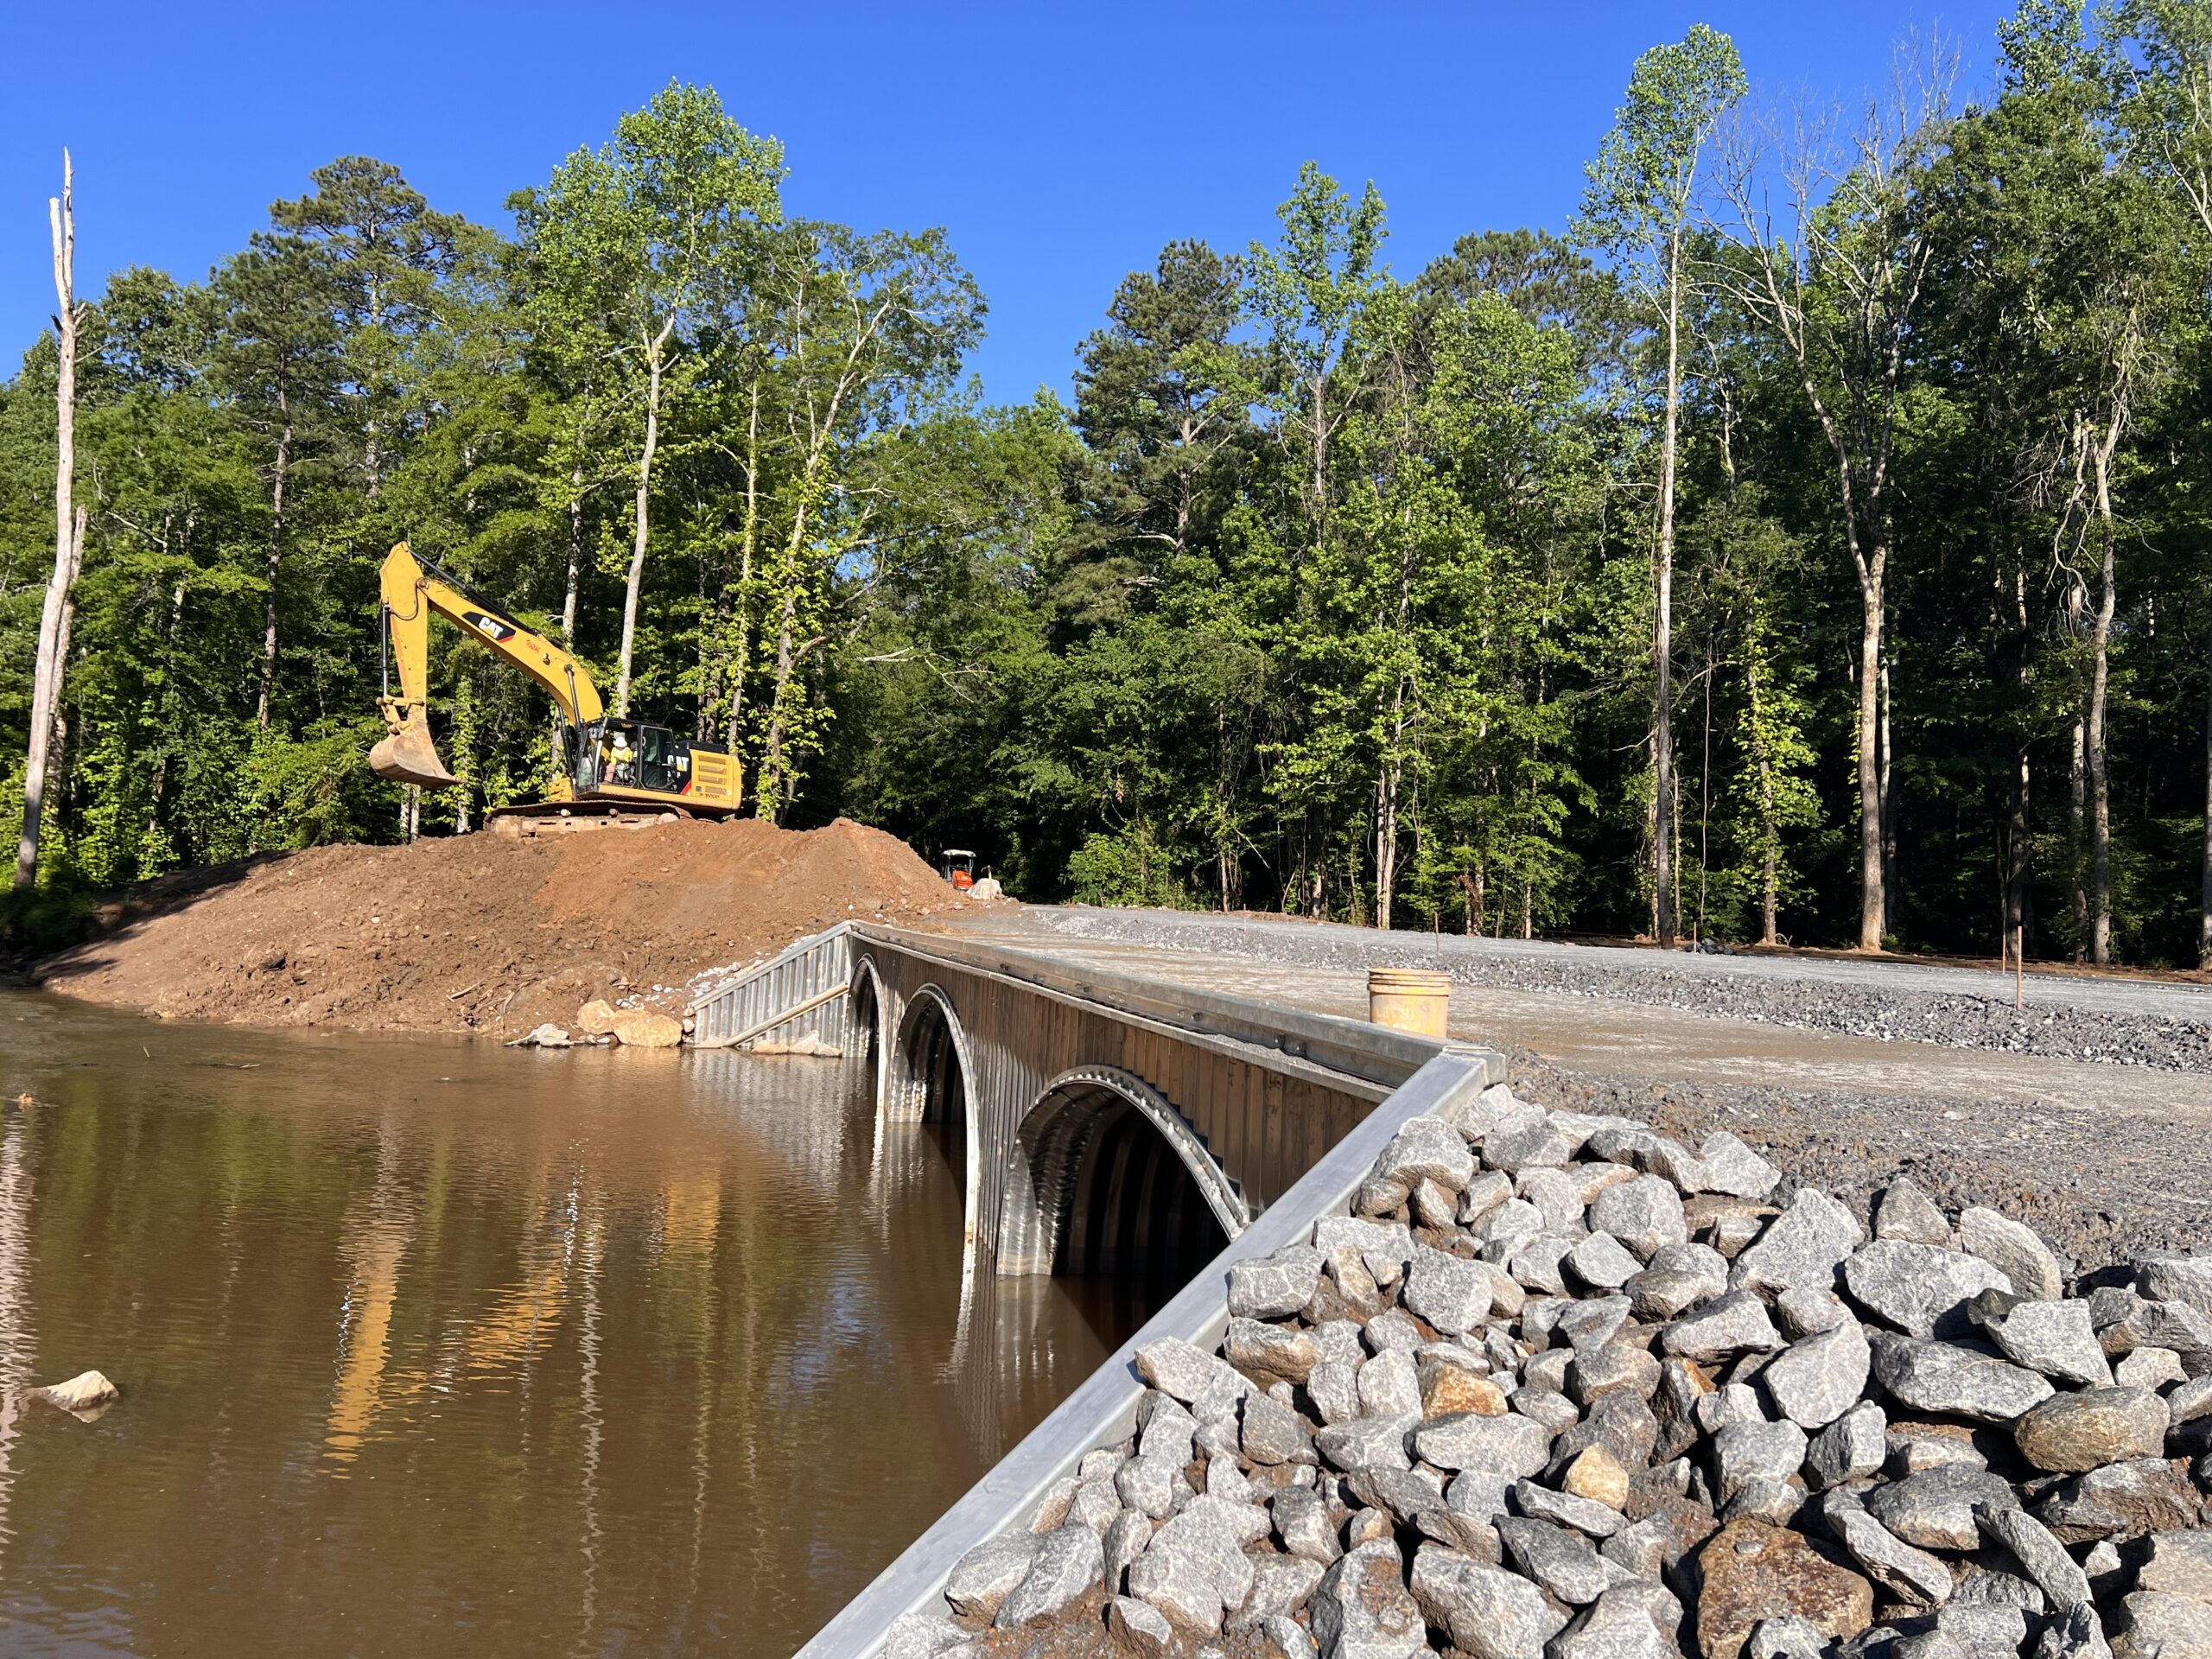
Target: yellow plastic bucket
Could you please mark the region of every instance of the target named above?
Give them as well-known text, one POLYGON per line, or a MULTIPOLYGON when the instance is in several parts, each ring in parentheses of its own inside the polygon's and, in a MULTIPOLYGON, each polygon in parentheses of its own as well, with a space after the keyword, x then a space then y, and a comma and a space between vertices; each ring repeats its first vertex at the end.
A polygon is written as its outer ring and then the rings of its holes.
POLYGON ((1449 998, 1449 977, 1443 971, 1415 969, 1370 969, 1368 982, 1370 1023, 1439 1040, 1446 1038, 1449 998))

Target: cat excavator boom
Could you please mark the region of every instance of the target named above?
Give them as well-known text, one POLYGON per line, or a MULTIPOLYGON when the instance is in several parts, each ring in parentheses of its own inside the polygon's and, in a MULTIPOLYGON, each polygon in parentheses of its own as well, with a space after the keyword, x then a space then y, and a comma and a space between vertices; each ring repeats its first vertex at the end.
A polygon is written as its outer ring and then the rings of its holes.
POLYGON ((524 834, 530 820, 558 820, 562 828, 649 822, 670 816, 728 817, 739 807, 739 772, 731 755, 680 737, 668 727, 608 715, 588 669, 567 651, 465 589, 450 575, 401 543, 393 548, 381 568, 381 607, 391 665, 397 667, 399 695, 392 696, 388 677, 379 704, 389 734, 370 751, 371 770, 386 779, 439 790, 458 783, 439 756, 428 721, 428 637, 430 615, 439 613, 537 682, 555 702, 569 738, 565 773, 556 778, 544 803, 499 809, 491 816, 492 828, 524 834))

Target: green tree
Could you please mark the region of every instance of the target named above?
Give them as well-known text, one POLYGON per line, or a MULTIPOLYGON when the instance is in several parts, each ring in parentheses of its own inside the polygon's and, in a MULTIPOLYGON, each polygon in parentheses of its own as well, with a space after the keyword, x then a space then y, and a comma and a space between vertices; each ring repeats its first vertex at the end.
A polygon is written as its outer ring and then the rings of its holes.
POLYGON ((1698 23, 1680 43, 1654 47, 1639 57, 1631 73, 1626 99, 1588 174, 1588 185, 1574 228, 1577 239, 1605 251, 1655 314, 1664 340, 1655 541, 1654 706, 1651 745, 1655 791, 1652 841, 1657 938, 1671 948, 1678 928, 1673 899, 1676 770, 1673 732, 1673 598, 1679 428, 1682 378, 1681 321, 1685 245, 1699 185, 1700 156, 1718 120, 1747 90, 1739 57, 1730 36, 1698 23))
POLYGON ((599 342, 622 365, 642 415, 636 455, 633 534, 626 582, 614 711, 627 713, 650 534, 653 467, 667 402, 687 385, 678 355, 693 342, 685 333, 716 264, 749 257, 759 230, 779 218, 784 152, 777 140, 753 137, 726 113, 715 91, 672 82, 644 108, 620 118, 613 141, 597 149, 579 149, 557 167, 547 186, 513 198, 528 277, 527 304, 534 333, 569 358, 599 342))

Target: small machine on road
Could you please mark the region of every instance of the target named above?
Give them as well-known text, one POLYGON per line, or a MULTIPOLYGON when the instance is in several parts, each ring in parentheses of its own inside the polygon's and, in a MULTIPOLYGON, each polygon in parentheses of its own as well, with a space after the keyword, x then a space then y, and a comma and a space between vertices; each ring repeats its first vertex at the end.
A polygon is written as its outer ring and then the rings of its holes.
POLYGON ((976 855, 970 850, 946 849, 943 855, 943 874, 950 884, 957 890, 964 892, 973 887, 976 880, 973 868, 976 855))
POLYGON ((555 779, 543 802, 496 808, 486 819, 494 832, 523 836, 543 831, 636 826, 684 817, 728 817, 740 809, 740 771, 733 756, 651 722, 609 715, 587 669, 570 654, 488 603, 468 594, 452 577, 401 543, 393 548, 382 566, 381 607, 389 662, 397 664, 401 695, 391 696, 387 665, 385 695, 378 700, 389 732, 370 752, 372 771, 388 779, 438 790, 459 782, 442 761, 429 728, 427 693, 429 620, 436 612, 544 687, 562 716, 568 741, 565 773, 555 779))

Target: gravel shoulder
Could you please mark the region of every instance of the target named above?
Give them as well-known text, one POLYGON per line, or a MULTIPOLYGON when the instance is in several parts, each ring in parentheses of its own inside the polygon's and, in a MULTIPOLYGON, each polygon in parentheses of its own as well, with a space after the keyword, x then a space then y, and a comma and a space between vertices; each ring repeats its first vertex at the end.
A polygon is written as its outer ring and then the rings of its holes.
MULTIPOLYGON (((2201 1250, 2212 1240, 2212 1070, 2120 1058, 2124 1029, 2174 1023, 2166 1008, 2204 998, 2197 988, 2052 979, 2030 991, 2093 989, 2096 1004, 2067 1010, 2075 1052, 2007 1047, 1986 1038, 2011 1002, 1974 1021, 1930 1021, 1906 1038, 1893 1018, 1869 1033, 1846 1028, 1843 1014, 1895 1001, 1890 981, 1913 982, 1922 969, 1890 964, 1659 957, 1656 952, 1446 939, 1445 965, 1453 976, 1452 1034, 1506 1052, 1516 1090, 1543 1105, 1636 1116, 1687 1140, 1726 1128, 1766 1154, 1796 1181, 1821 1185, 1861 1214, 1879 1188, 1906 1173, 1948 1208, 1988 1204, 2032 1224, 2082 1271, 2165 1249, 2201 1250), (1751 1003, 1762 986, 1791 992, 1781 1013, 1827 1007, 1832 1024, 1793 1023, 1751 1003)), ((1364 970, 1370 965, 1438 964, 1435 940, 1296 924, 1249 923, 1165 913, 1007 908, 987 919, 1004 938, 1065 957, 1357 1018, 1364 1016, 1364 970)), ((1929 974, 1975 978, 1973 970, 1933 969, 1929 974)))
POLYGON ((1145 944, 1313 968, 1440 967, 1459 984, 1584 997, 1884 1041, 1910 1041, 2105 1064, 2212 1073, 2212 987, 2031 972, 2026 979, 2026 1008, 2016 1012, 2011 977, 1973 968, 1762 956, 1720 956, 1446 935, 1390 934, 1340 925, 1176 912, 1036 906, 1025 913, 1022 926, 1067 939, 1145 944))

